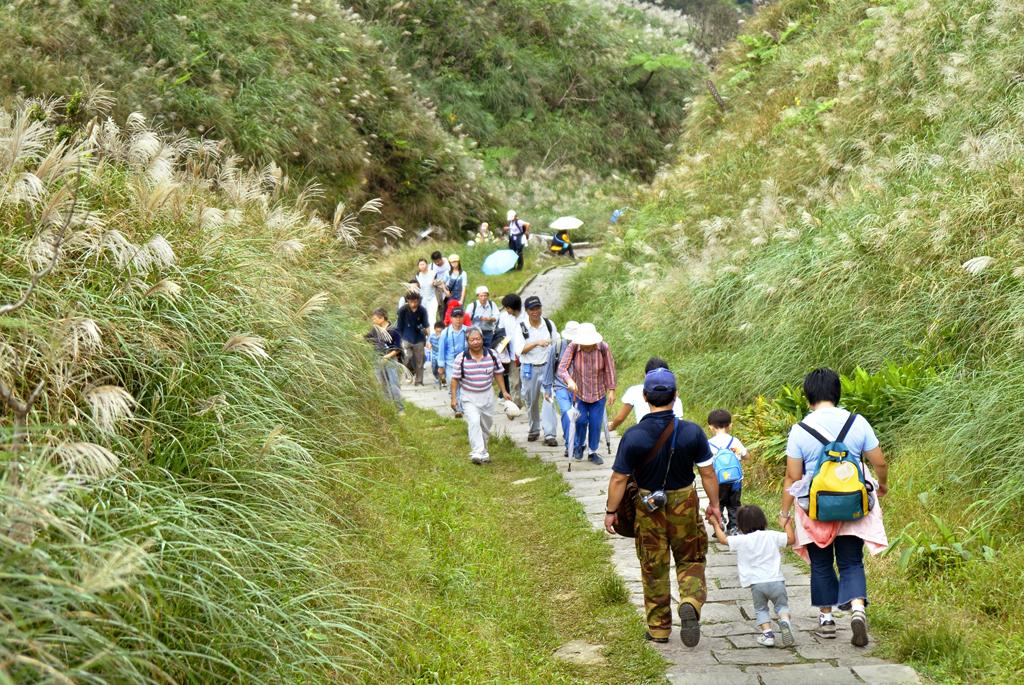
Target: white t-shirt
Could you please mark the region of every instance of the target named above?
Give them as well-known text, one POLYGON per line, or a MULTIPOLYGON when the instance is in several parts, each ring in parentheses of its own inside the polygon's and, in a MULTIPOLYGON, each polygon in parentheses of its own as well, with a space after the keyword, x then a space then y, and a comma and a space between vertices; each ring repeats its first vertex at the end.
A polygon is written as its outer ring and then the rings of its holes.
POLYGON ((728 536, 728 545, 731 551, 736 553, 739 579, 742 587, 748 587, 753 584, 780 581, 785 580, 781 567, 781 558, 780 549, 788 545, 787 534, 776 531, 763 530, 745 534, 728 536))
POLYGON ((520 358, 520 362, 535 365, 545 364, 548 360, 550 347, 557 347, 561 338, 556 325, 552 321, 550 334, 544 316, 540 320, 538 328, 533 327, 528 319, 528 315, 524 315, 520 324, 515 325, 512 340, 513 352, 520 358), (535 346, 529 352, 523 353, 526 344, 550 339, 551 343, 549 347, 535 346), (527 335, 523 336, 523 326, 525 326, 527 335))
POLYGON ((416 279, 419 285, 419 292, 421 296, 421 301, 426 306, 431 306, 436 302, 435 291, 433 286, 434 274, 429 271, 424 273, 417 272, 416 279))
POLYGON ((741 459, 745 459, 748 455, 748 451, 739 439, 726 433, 720 433, 709 438, 709 442, 713 454, 722 449, 738 449, 739 455, 741 459))
MULTIPOLYGON (((514 355, 512 340, 519 321, 526 315, 522 312, 517 316, 511 314, 502 306, 498 315, 497 328, 503 328, 509 340, 509 344, 498 350, 499 358, 503 363, 510 363, 514 355)), ((493 345, 496 349, 500 344, 502 340, 494 340, 493 345)))
MULTIPOLYGON (((647 415, 651 410, 643 395, 643 384, 638 384, 629 387, 621 397, 622 403, 632 405, 637 424, 647 415)), ((681 401, 677 395, 673 408, 673 412, 676 417, 682 419, 683 417, 683 409, 681 401)))

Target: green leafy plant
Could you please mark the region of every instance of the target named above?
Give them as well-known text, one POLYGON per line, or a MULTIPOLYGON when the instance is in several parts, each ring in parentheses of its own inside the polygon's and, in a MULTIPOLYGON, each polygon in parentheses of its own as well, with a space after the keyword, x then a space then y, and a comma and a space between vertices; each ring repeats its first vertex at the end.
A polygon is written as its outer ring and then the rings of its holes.
MULTIPOLYGON (((928 515, 932 526, 926 529, 917 522, 908 523, 885 551, 884 556, 899 552, 899 565, 903 570, 942 572, 962 567, 966 563, 976 559, 992 562, 997 559, 996 540, 985 525, 977 525, 971 528, 951 525, 937 514, 932 513, 928 515)), ((928 500, 928 492, 918 495, 924 505, 928 500)), ((974 508, 983 508, 986 503, 979 501, 974 508)))

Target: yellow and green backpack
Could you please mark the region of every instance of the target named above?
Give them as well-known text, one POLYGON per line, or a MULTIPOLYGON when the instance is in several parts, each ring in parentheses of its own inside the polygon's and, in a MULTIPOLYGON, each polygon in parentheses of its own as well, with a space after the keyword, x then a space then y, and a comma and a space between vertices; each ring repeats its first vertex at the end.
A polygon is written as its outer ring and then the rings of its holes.
POLYGON ((852 412, 835 440, 829 440, 802 421, 798 425, 822 444, 822 450, 810 485, 808 515, 812 520, 825 521, 856 521, 866 516, 870 508, 869 492, 873 489, 872 483, 865 478, 863 465, 859 456, 852 454, 844 441, 857 415, 852 412))

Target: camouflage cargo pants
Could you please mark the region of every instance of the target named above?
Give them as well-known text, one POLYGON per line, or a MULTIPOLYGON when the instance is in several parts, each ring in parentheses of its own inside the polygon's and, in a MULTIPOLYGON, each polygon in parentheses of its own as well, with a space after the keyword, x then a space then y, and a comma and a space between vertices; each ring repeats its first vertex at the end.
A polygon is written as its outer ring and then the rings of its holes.
MULTIPOLYGON (((667 505, 652 513, 642 506, 637 506, 635 543, 641 570, 645 601, 646 617, 649 631, 653 637, 667 637, 671 634, 672 622, 670 571, 670 550, 675 562, 681 602, 693 605, 699 615, 707 596, 705 569, 708 540, 700 515, 698 496, 694 487, 666 492, 668 499, 667 505)), ((650 491, 640 489, 641 497, 650 491)))

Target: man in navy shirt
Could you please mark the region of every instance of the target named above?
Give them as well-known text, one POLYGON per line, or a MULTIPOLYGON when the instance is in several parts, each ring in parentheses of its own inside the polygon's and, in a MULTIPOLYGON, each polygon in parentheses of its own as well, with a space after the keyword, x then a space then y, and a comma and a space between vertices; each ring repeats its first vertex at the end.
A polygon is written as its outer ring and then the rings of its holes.
POLYGON ((415 385, 423 385, 424 350, 429 330, 429 323, 426 311, 421 305, 421 295, 417 292, 411 291, 406 296, 404 305, 399 309, 396 326, 401 336, 407 368, 415 375, 415 385))
POLYGON ((666 643, 671 632, 670 580, 670 551, 675 560, 680 596, 681 639, 685 646, 696 647, 700 638, 699 614, 707 595, 705 568, 708 540, 694 483, 694 467, 698 469, 709 503, 707 514, 721 521, 718 497, 718 484, 709 443, 702 429, 694 423, 675 418, 672 408, 676 398, 676 378, 668 369, 658 368, 646 374, 643 386, 644 399, 650 404, 651 412, 626 432, 620 442, 608 488, 605 527, 613 535, 617 511, 630 476, 636 479, 642 500, 652 492, 663 491, 667 501, 651 509, 639 500, 636 504, 636 548, 641 567, 649 641, 666 643), (663 433, 666 439, 660 450, 651 458, 652 453, 663 433))

